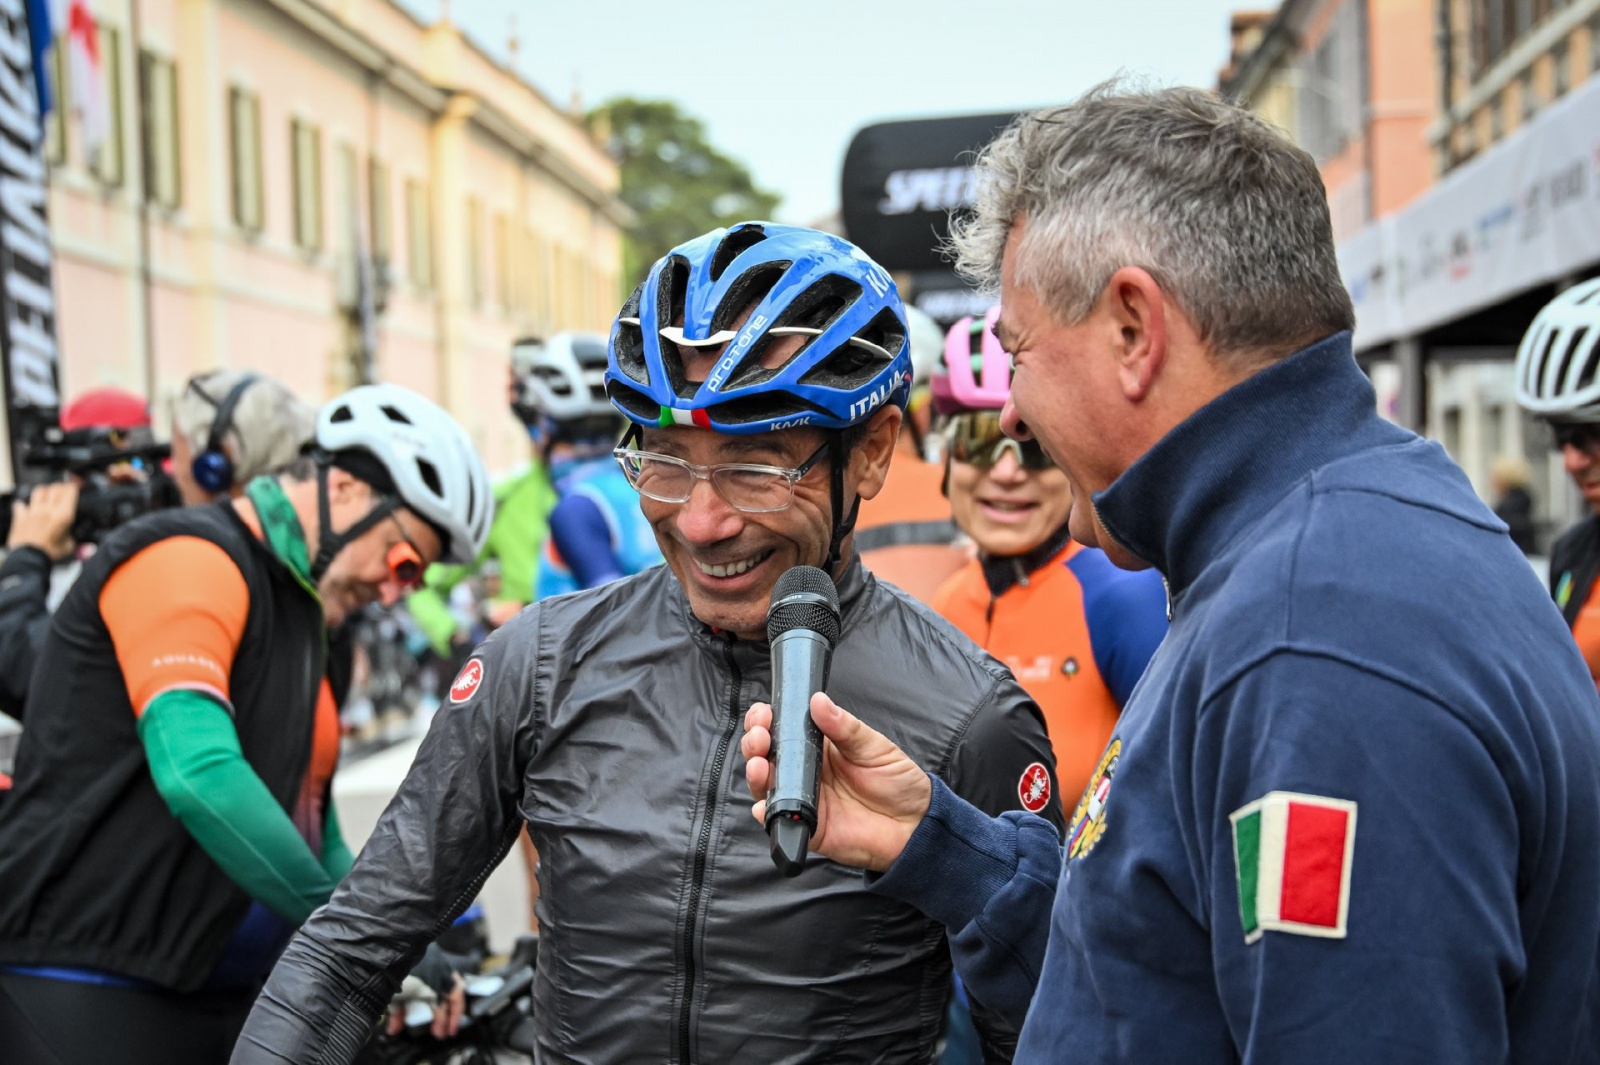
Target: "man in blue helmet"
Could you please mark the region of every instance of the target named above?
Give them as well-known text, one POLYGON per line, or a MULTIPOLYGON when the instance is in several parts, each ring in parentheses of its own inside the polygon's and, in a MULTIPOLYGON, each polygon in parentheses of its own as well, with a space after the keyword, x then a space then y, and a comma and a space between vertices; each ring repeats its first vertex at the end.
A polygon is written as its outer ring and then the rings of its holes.
POLYGON ((925 1063, 931 1059, 951 982, 944 930, 909 906, 869 894, 858 872, 814 859, 797 878, 782 877, 743 805, 738 727, 748 704, 771 696, 765 617, 776 580, 795 565, 825 567, 837 583, 843 618, 828 689, 896 738, 968 800, 991 812, 1030 808, 1058 818, 1050 745, 1038 710, 1003 668, 929 611, 862 570, 851 532, 857 503, 882 488, 910 380, 902 303, 888 275, 848 242, 808 229, 750 222, 688 242, 661 259, 624 306, 611 331, 608 395, 633 424, 618 453, 668 565, 535 605, 493 635, 463 669, 400 791, 343 887, 294 941, 257 1004, 234 1061, 347 1062, 425 941, 466 905, 526 822, 541 856, 541 944, 534 1006, 543 1061, 925 1063))

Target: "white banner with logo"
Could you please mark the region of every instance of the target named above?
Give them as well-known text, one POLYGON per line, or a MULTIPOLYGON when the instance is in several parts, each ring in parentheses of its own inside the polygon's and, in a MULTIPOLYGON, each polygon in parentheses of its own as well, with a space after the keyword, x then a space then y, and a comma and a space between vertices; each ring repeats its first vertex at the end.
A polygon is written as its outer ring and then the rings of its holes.
POLYGON ((1365 229, 1339 248, 1340 265, 1357 310, 1357 350, 1431 329, 1541 284, 1587 269, 1600 261, 1600 79, 1594 79, 1540 113, 1533 122, 1458 170, 1402 211, 1365 229))

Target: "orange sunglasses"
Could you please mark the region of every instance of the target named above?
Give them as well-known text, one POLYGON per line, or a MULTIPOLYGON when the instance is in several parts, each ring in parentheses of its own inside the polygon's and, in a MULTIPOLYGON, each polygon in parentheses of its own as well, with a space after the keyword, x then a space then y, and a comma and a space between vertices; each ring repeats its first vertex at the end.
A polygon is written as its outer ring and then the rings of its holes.
POLYGON ((422 585, 424 572, 426 567, 420 551, 408 535, 404 526, 392 512, 389 516, 394 522, 402 538, 390 548, 387 557, 387 565, 394 580, 408 590, 415 590, 422 585))

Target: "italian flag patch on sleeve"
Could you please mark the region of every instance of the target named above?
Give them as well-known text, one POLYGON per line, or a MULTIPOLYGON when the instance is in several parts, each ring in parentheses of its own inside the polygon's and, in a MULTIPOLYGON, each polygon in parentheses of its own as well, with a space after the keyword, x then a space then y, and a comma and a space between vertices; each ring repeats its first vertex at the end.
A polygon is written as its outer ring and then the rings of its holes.
POLYGON ((1345 938, 1357 809, 1355 802, 1319 796, 1274 791, 1230 814, 1241 916, 1246 943, 1253 943, 1269 930, 1329 938, 1345 938))

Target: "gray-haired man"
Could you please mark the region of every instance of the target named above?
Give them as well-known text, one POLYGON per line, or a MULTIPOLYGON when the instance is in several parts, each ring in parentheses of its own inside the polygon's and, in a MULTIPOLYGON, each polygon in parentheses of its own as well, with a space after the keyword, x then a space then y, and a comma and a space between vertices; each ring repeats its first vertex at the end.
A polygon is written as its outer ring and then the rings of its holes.
MULTIPOLYGON (((889 741, 819 695, 812 713, 831 741, 815 849, 884 874, 874 889, 913 903, 947 925, 968 990, 986 1005, 1025 1019, 1018 1062, 1600 1062, 1600 708, 1582 661, 1518 550, 1442 449, 1382 420, 1350 350, 1351 309, 1338 275, 1323 187, 1312 159, 1253 116, 1194 89, 1125 94, 1113 87, 1017 122, 984 156, 976 218, 959 233, 963 266, 1003 290, 999 335, 1017 363, 1007 431, 1037 438, 1076 485, 1071 531, 1129 566, 1156 565, 1168 581, 1172 627, 1127 706, 1060 846, 1048 826, 1022 815, 985 818, 903 757, 889 741)), ((758 704, 747 716, 747 777, 756 796, 766 793, 769 710, 758 704)))

